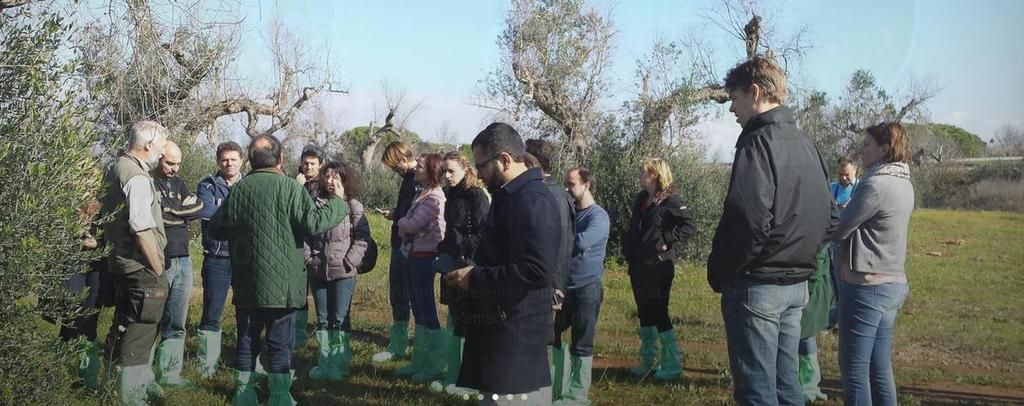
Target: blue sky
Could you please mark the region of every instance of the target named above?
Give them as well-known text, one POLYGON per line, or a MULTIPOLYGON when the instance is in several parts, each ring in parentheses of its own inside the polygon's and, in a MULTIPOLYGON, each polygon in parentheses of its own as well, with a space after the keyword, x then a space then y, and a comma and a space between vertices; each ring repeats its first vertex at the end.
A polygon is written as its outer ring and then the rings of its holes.
MULTIPOLYGON (((1024 0, 952 1, 886 1, 874 0, 854 2, 782 0, 767 3, 766 16, 774 16, 783 31, 806 23, 813 48, 801 67, 803 82, 837 97, 856 68, 871 69, 882 87, 898 94, 910 78, 934 77, 943 90, 928 106, 934 121, 959 125, 987 140, 1004 124, 1024 124, 1024 47, 1017 42, 1024 16, 1024 0)), ((499 56, 496 38, 502 29, 507 2, 490 0, 470 1, 259 1, 247 0, 243 43, 259 47, 267 26, 276 16, 318 52, 330 49, 330 58, 351 94, 331 98, 340 123, 346 126, 363 125, 384 107, 379 83, 385 79, 394 87, 406 87, 410 98, 424 100, 423 108, 410 119, 409 126, 429 140, 441 125, 448 125, 464 143, 488 122, 484 110, 465 104, 487 72, 493 69, 499 56)), ((716 0, 674 1, 599 1, 592 4, 610 9, 618 31, 612 75, 614 83, 608 107, 613 108, 632 94, 633 62, 644 54, 655 38, 680 39, 691 30, 707 34, 718 47, 718 58, 723 70, 743 56, 741 46, 701 18, 716 0)), ((740 127, 727 117, 713 117, 699 127, 700 134, 711 147, 711 158, 731 158, 731 146, 740 127)), ((270 66, 243 63, 243 74, 252 80, 263 81, 270 66)), ((239 53, 239 61, 261 60, 257 50, 239 53)))

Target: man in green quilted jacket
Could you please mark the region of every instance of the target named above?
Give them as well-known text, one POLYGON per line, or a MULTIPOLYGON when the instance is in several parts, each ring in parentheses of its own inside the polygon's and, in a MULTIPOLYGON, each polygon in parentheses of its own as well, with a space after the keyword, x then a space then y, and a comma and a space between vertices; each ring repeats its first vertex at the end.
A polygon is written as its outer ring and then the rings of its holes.
POLYGON ((233 303, 236 307, 237 338, 234 405, 258 405, 252 374, 259 351, 261 333, 266 329, 267 353, 263 358, 267 364, 271 406, 295 404, 289 392, 292 380, 290 375, 294 312, 306 302, 306 275, 303 259, 302 239, 306 236, 320 234, 338 225, 350 210, 342 198, 344 190, 340 180, 335 180, 335 193, 324 206, 317 208, 310 196, 296 180, 285 175, 281 169, 283 159, 281 143, 272 136, 257 136, 249 144, 248 153, 252 171, 234 186, 231 193, 211 219, 207 230, 214 239, 227 240, 231 249, 233 303))

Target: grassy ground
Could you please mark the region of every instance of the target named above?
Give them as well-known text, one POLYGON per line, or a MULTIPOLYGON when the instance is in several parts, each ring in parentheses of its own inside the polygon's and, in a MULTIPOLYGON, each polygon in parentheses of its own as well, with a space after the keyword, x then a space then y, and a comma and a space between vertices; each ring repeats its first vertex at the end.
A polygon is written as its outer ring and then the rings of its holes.
MULTIPOLYGON (((918 210, 912 220, 908 265, 911 293, 898 320, 894 351, 896 374, 903 404, 973 402, 1024 402, 1024 238, 1024 214, 918 210)), ((679 383, 660 384, 630 376, 626 370, 634 364, 638 340, 635 335, 636 311, 623 268, 611 266, 605 274, 605 298, 598 328, 592 396, 596 404, 730 404, 730 378, 717 295, 707 287, 702 266, 684 264, 679 267, 673 290, 670 313, 681 340, 687 370, 679 383)), ((352 310, 356 337, 352 376, 344 383, 313 382, 304 378, 315 358, 312 340, 299 351, 295 363, 299 377, 292 391, 299 404, 456 404, 460 402, 429 393, 424 387, 391 376, 397 364, 375 368, 368 359, 385 344, 390 315, 387 297, 387 255, 381 255, 376 271, 360 277, 352 310)), ((230 370, 224 366, 212 380, 200 380, 194 372, 194 356, 197 345, 194 333, 201 309, 201 294, 194 292, 189 317, 185 375, 200 385, 193 391, 169 391, 164 404, 208 405, 229 403, 232 389, 230 370)), ((838 395, 837 337, 823 333, 818 341, 827 394, 838 395)), ((229 305, 224 316, 224 356, 230 362, 234 341, 234 309, 229 305)), ((370 219, 382 253, 388 252, 388 222, 377 217, 370 219)), ((107 403, 103 399, 81 395, 81 404, 107 403)), ((199 279, 201 255, 194 255, 197 290, 201 285, 199 279)), ((109 325, 109 310, 102 315, 101 339, 109 325)), ((261 389, 261 399, 267 399, 266 391, 261 389)))

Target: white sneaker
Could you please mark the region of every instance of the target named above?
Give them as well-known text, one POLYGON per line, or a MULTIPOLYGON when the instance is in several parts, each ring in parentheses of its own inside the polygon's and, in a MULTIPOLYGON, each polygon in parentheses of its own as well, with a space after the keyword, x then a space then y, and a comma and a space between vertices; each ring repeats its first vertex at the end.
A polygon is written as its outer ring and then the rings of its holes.
POLYGON ((390 352, 386 351, 382 351, 373 355, 371 359, 372 363, 384 363, 390 361, 394 358, 394 354, 390 352))
POLYGON ((433 381, 429 386, 430 391, 434 393, 441 393, 445 391, 445 385, 440 381, 433 381))

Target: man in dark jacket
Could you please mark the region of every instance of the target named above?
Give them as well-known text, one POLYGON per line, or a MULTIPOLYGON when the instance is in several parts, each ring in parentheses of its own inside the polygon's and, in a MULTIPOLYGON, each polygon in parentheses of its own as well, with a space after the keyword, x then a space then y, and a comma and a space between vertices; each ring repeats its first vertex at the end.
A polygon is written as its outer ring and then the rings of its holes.
POLYGON ((741 405, 784 404, 803 404, 801 387, 798 378, 798 347, 801 313, 808 300, 807 279, 815 270, 817 252, 829 238, 838 211, 829 194, 827 168, 817 148, 795 124, 792 110, 779 104, 786 98, 785 76, 774 62, 765 58, 755 57, 734 67, 726 76, 725 87, 732 101, 730 108, 743 128, 738 140, 728 192, 708 263, 708 280, 714 291, 722 293, 722 311, 726 329, 735 399, 741 405))
POLYGON ((350 210, 343 199, 344 189, 340 181, 334 180, 335 192, 322 207, 317 207, 305 188, 292 178, 285 176, 281 168, 283 157, 281 143, 272 136, 262 135, 254 138, 249 147, 249 159, 253 171, 235 185, 230 196, 209 222, 207 230, 214 239, 228 239, 233 250, 231 258, 233 300, 236 310, 237 341, 235 363, 235 390, 233 404, 257 404, 252 375, 260 349, 260 337, 266 329, 266 356, 270 396, 269 405, 294 405, 290 390, 292 382, 291 353, 294 329, 294 312, 307 302, 307 277, 301 240, 307 236, 320 234, 338 225, 350 210))
POLYGON ((484 226, 482 240, 475 258, 475 265, 449 272, 446 276, 447 283, 467 290, 469 295, 466 314, 466 339, 462 366, 456 385, 480 390, 484 395, 484 402, 493 402, 495 393, 503 400, 511 393, 518 402, 525 396, 530 403, 546 404, 551 400, 551 382, 547 351, 547 345, 550 339, 552 279, 563 231, 558 225, 558 203, 543 182, 543 174, 539 168, 527 169, 523 161, 525 148, 519 134, 509 125, 495 122, 483 130, 472 143, 476 169, 492 191, 493 203, 484 226))
POLYGON ((382 156, 382 162, 402 178, 398 198, 394 210, 380 212, 392 222, 390 246, 391 250, 389 269, 389 301, 392 308, 392 325, 389 332, 389 343, 386 349, 373 355, 371 361, 375 363, 381 363, 406 357, 409 342, 408 325, 411 314, 410 295, 405 286, 405 257, 401 252, 402 239, 398 231, 397 220, 403 218, 408 212, 419 191, 419 185, 414 178, 415 158, 412 150, 404 143, 396 141, 387 146, 382 156))
POLYGON ((230 253, 227 240, 213 239, 208 231, 209 221, 227 198, 233 185, 242 178, 240 171, 242 163, 242 148, 235 142, 229 141, 217 145, 216 156, 219 171, 205 178, 198 183, 196 195, 203 204, 201 212, 203 259, 201 271, 201 280, 203 288, 203 297, 201 319, 197 329, 198 347, 197 355, 200 375, 205 378, 211 378, 216 371, 221 351, 221 318, 231 282, 230 253))
POLYGON ((560 207, 558 211, 559 227, 563 230, 563 237, 559 244, 558 261, 554 270, 553 281, 554 294, 552 299, 554 311, 561 310, 569 280, 569 264, 574 245, 575 205, 574 200, 566 190, 564 185, 551 175, 551 162, 555 154, 555 148, 551 143, 537 138, 525 141, 526 151, 535 158, 543 172, 545 185, 556 199, 560 207))
POLYGON ((190 381, 181 377, 184 353, 185 327, 193 281, 193 270, 188 248, 189 242, 188 222, 199 219, 203 204, 186 186, 179 174, 182 160, 181 150, 175 143, 168 141, 157 167, 151 171, 156 189, 160 196, 167 243, 165 254, 167 266, 164 274, 169 282, 170 288, 161 323, 161 341, 156 351, 157 365, 157 380, 159 384, 175 388, 186 388, 194 386, 190 381))

